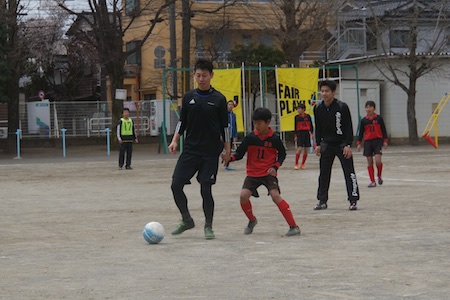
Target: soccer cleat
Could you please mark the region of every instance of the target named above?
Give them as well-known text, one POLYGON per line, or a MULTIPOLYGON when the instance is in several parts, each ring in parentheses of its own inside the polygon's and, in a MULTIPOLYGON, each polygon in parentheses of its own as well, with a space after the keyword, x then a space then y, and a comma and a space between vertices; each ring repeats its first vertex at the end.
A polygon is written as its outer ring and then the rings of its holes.
POLYGON ((204 230, 205 238, 208 239, 215 239, 215 235, 213 229, 210 227, 205 227, 204 230))
POLYGON ((302 170, 306 169, 306 168, 305 164, 302 164, 301 167, 302 170))
POLYGON ((252 233, 253 232, 253 228, 258 224, 257 219, 250 221, 249 222, 247 226, 244 230, 244 234, 246 234, 247 235, 252 233))
POLYGON ((132 170, 134 169, 130 166, 128 166, 127 165, 126 170, 132 170))
POLYGON ((231 167, 227 166, 224 168, 224 169, 228 171, 234 171, 235 169, 231 167))
POLYGON ((352 202, 350 205, 349 210, 357 210, 357 203, 356 202, 352 202))
POLYGON ((123 170, 123 167, 119 167, 119 170, 123 170))
POLYGON ((314 206, 314 210, 322 210, 327 209, 327 203, 325 202, 319 201, 315 207, 314 206))
POLYGON ((295 164, 294 169, 296 170, 300 169, 299 168, 298 164, 295 164))
POLYGON ((383 181, 381 177, 378 177, 378 184, 381 185, 383 184, 383 181))
POLYGON ((182 233, 187 230, 191 229, 195 227, 194 221, 192 220, 188 222, 182 221, 181 222, 177 227, 177 228, 170 233, 173 235, 178 235, 182 233))
POLYGON ((368 185, 369 188, 376 187, 376 183, 374 181, 372 182, 368 185))
POLYGON ((290 227, 289 231, 284 235, 287 236, 291 236, 300 235, 301 233, 301 231, 299 227, 297 226, 292 226, 294 227, 290 227))

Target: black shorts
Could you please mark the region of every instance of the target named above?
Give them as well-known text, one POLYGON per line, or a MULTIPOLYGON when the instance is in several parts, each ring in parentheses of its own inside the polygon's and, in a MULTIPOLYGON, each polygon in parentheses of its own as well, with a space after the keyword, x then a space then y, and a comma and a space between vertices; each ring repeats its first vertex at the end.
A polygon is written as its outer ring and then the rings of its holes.
POLYGON ((372 156, 376 154, 382 154, 383 139, 372 139, 374 140, 370 140, 364 141, 364 150, 363 155, 367 157, 368 156, 372 156))
POLYGON ((274 189, 276 189, 281 193, 278 182, 278 178, 274 176, 268 175, 267 176, 261 177, 252 177, 248 176, 246 177, 242 188, 250 190, 252 192, 252 196, 256 197, 260 197, 257 191, 257 188, 262 185, 266 187, 268 191, 268 195, 270 195, 270 191, 274 189))
POLYGON ((297 134, 297 147, 311 147, 310 134, 310 132, 308 131, 299 131, 297 134))
POLYGON ((190 184, 190 180, 197 172, 197 181, 200 183, 208 183, 215 184, 218 171, 218 167, 219 157, 211 156, 204 156, 187 153, 183 152, 180 156, 177 163, 173 174, 173 178, 182 179, 186 184, 190 184))

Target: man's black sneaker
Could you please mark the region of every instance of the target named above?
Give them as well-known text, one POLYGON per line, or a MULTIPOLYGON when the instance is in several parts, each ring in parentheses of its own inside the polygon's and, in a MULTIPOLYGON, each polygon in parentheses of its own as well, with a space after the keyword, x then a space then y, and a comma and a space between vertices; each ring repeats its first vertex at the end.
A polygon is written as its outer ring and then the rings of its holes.
POLYGON ((314 210, 322 210, 327 209, 327 203, 321 201, 320 200, 314 208, 314 210))
POLYGON ((290 227, 289 231, 284 235, 287 236, 291 236, 300 235, 301 233, 301 231, 299 227, 297 226, 293 226, 295 227, 290 227))
POLYGON ((258 224, 257 219, 250 221, 249 222, 247 226, 244 230, 244 234, 246 234, 247 235, 252 233, 253 232, 253 228, 258 224))
POLYGON ((178 225, 176 229, 171 232, 172 235, 178 235, 182 233, 187 230, 191 229, 195 227, 194 221, 193 220, 188 222, 182 221, 181 221, 179 225, 178 225))
POLYGON ((350 205, 349 210, 357 210, 357 203, 356 202, 352 202, 350 205))
POLYGON ((381 185, 383 184, 383 181, 381 177, 378 177, 378 184, 381 185))
POLYGON ((130 166, 126 167, 126 170, 132 170, 134 169, 130 166))

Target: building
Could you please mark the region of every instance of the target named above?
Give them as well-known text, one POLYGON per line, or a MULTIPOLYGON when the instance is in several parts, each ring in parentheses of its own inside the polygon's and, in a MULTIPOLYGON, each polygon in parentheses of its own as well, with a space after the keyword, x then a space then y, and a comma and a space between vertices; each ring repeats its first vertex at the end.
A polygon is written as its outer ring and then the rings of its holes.
MULTIPOLYGON (((413 1, 369 1, 347 1, 341 8, 337 16, 338 23, 332 37, 324 47, 328 65, 356 65, 358 70, 359 88, 358 95, 360 116, 354 115, 354 120, 365 115, 364 106, 365 100, 372 100, 379 101, 380 105, 378 110, 383 115, 391 138, 408 138, 407 102, 408 98, 404 90, 386 78, 383 73, 391 75, 389 68, 397 70, 396 75, 399 82, 409 85, 408 66, 411 62, 410 57, 412 43, 411 36, 411 24, 414 12, 413 1)), ((450 5, 447 1, 435 0, 419 1, 417 13, 417 36, 415 53, 420 61, 417 65, 432 63, 433 67, 430 71, 418 79, 416 90, 416 103, 415 107, 419 136, 425 127, 438 102, 450 89, 448 68, 450 68, 450 5)), ((352 68, 342 68, 341 81, 348 89, 347 94, 340 88, 341 97, 352 105, 353 114, 358 110, 355 94, 352 90, 356 89, 355 72, 352 68)), ((450 136, 450 107, 446 107, 439 119, 439 136, 450 136)))
MULTIPOLYGON (((282 15, 280 9, 273 1, 263 0, 253 0, 239 1, 224 5, 224 0, 194 0, 190 9, 192 30, 191 29, 190 52, 191 67, 194 61, 199 58, 211 59, 222 66, 227 66, 227 57, 231 50, 237 45, 253 43, 280 47, 280 38, 275 30, 280 27, 280 19, 282 15)), ((162 98, 162 78, 164 68, 171 66, 170 55, 170 21, 166 12, 160 16, 157 20, 153 20, 156 8, 156 3, 144 0, 125 0, 124 25, 133 19, 133 23, 124 35, 125 50, 135 49, 153 21, 157 23, 150 37, 144 44, 140 50, 128 57, 126 64, 126 77, 124 82, 129 100, 146 100, 162 98)), ((182 46, 182 23, 181 16, 182 12, 181 1, 176 1, 176 66, 181 68, 182 46)), ((192 80, 189 86, 184 86, 184 76, 190 76, 185 74, 179 74, 178 83, 178 91, 192 88, 192 80)), ((320 36, 313 44, 318 48, 324 43, 320 36)), ((167 89, 169 96, 171 91, 167 89)), ((178 97, 182 92, 178 92, 178 97)), ((306 22, 304 26, 308 26, 306 22)))

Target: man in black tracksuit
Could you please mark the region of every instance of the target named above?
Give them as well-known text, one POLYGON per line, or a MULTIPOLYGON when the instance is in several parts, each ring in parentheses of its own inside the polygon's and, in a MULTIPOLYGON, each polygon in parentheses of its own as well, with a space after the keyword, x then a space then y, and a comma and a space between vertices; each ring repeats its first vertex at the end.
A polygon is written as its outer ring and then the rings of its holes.
POLYGON ((353 132, 351 115, 347 104, 334 98, 336 91, 336 84, 332 81, 323 81, 320 85, 322 103, 314 107, 314 111, 316 131, 316 142, 317 146, 315 150, 317 155, 320 156, 320 168, 319 183, 317 197, 319 201, 314 209, 321 210, 327 208, 328 194, 331 176, 331 170, 336 155, 339 159, 344 172, 350 210, 356 210, 359 197, 359 191, 353 162, 351 146, 353 142, 353 132))
POLYGON ((197 179, 200 184, 205 218, 205 224, 204 231, 206 239, 214 239, 215 237, 212 227, 214 208, 214 202, 211 189, 216 180, 219 156, 225 147, 224 161, 228 163, 230 156, 230 131, 228 127, 228 113, 226 97, 211 87, 210 82, 213 76, 213 66, 211 62, 202 59, 196 62, 194 70, 194 76, 199 88, 187 92, 183 97, 180 119, 169 148, 170 153, 174 154, 178 145, 179 138, 186 132, 186 135, 183 152, 179 158, 173 174, 173 178, 171 186, 175 202, 183 219, 176 229, 172 231, 172 235, 178 235, 195 226, 187 205, 187 198, 183 190, 185 184, 190 183, 190 179, 197 173, 197 179))

